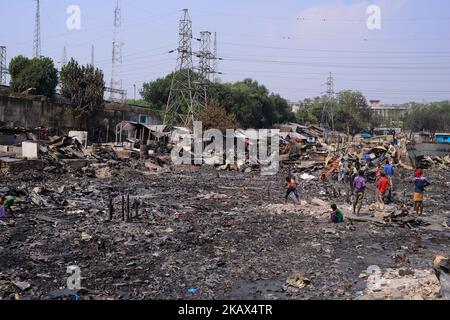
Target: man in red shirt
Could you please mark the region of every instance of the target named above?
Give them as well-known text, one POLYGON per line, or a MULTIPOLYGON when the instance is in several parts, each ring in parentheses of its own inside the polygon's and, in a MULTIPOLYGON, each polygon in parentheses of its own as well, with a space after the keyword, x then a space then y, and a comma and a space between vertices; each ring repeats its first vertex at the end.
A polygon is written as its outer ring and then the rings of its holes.
POLYGON ((384 198, 387 192, 388 192, 388 188, 390 185, 389 179, 386 177, 386 173, 382 172, 381 174, 381 178, 379 179, 377 183, 378 189, 378 202, 382 211, 384 208, 384 198))

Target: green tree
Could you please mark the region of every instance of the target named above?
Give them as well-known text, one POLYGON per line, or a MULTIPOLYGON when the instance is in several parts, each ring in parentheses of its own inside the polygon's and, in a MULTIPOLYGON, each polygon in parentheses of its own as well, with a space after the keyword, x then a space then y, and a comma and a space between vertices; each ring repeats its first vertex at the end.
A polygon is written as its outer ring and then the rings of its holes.
POLYGON ((366 100, 362 93, 358 91, 345 90, 338 93, 334 119, 335 123, 335 129, 343 131, 348 131, 352 133, 355 133, 370 126, 371 112, 366 100))
MULTIPOLYGON (((234 83, 221 83, 217 82, 211 83, 208 89, 208 97, 211 103, 215 103, 223 107, 227 113, 233 113, 240 124, 245 128, 254 128, 271 127, 273 124, 288 121, 292 121, 296 118, 290 111, 287 101, 277 94, 270 94, 266 87, 251 79, 246 79, 242 81, 234 83)), ((170 74, 165 77, 144 84, 140 92, 145 101, 151 105, 156 109, 164 110, 168 100, 173 74, 170 74)), ((179 109, 181 113, 185 112, 187 107, 182 104, 179 109)), ((193 82, 195 82, 199 75, 193 74, 193 82)))
POLYGON ((314 110, 311 108, 300 108, 295 114, 296 122, 300 124, 305 125, 317 124, 320 122, 319 121, 316 116, 315 117, 314 110))
POLYGON ((60 73, 61 79, 61 92, 63 96, 69 98, 76 111, 76 115, 80 118, 89 116, 104 108, 104 95, 105 85, 103 73, 100 69, 96 69, 91 65, 81 66, 73 58, 69 63, 63 67, 60 73))
POLYGON ((13 92, 24 92, 28 90, 31 93, 38 95, 43 95, 49 97, 53 97, 56 91, 56 87, 58 83, 58 72, 51 59, 46 57, 29 59, 20 55, 12 59, 9 66, 9 70, 11 77, 10 87, 13 92))
POLYGON ((158 110, 163 110, 165 107, 168 101, 172 79, 174 74, 172 73, 163 78, 159 78, 153 81, 147 82, 149 83, 144 83, 140 93, 144 100, 150 105, 154 108, 158 110))
POLYGON ((443 131, 450 131, 450 101, 444 101, 440 102, 434 102, 426 105, 422 104, 413 104, 412 108, 406 116, 405 119, 404 124, 407 129, 414 131, 428 131, 432 132, 443 131))
POLYGON ((225 108, 221 106, 216 102, 212 102, 205 107, 201 112, 198 119, 202 122, 204 129, 218 129, 225 132, 226 129, 235 129, 238 127, 238 123, 234 114, 226 112, 225 108))

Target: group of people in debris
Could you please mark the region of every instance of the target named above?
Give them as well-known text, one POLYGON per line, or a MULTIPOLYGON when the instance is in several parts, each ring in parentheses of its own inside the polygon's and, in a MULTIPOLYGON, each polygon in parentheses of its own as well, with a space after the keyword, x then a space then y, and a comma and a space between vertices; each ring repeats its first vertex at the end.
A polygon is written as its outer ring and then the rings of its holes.
MULTIPOLYGON (((376 171, 377 203, 379 209, 383 210, 387 200, 391 198, 391 193, 394 188, 394 168, 390 161, 386 161, 385 165, 378 164, 376 171)), ((353 215, 360 216, 361 209, 364 201, 367 185, 367 181, 364 176, 366 171, 357 168, 355 164, 349 164, 351 174, 350 179, 350 184, 353 208, 353 215)), ((414 190, 413 199, 415 212, 418 216, 423 214, 423 205, 425 188, 431 184, 430 180, 425 177, 422 169, 416 169, 414 178, 409 181, 414 185, 414 190)), ((297 189, 298 183, 294 175, 286 178, 285 185, 286 190, 285 201, 286 203, 292 193, 299 203, 300 197, 297 189)), ((330 222, 335 223, 340 223, 344 221, 342 210, 338 208, 336 204, 331 204, 330 222)), ((338 180, 343 182, 343 174, 341 170, 345 166, 340 164, 338 180)))

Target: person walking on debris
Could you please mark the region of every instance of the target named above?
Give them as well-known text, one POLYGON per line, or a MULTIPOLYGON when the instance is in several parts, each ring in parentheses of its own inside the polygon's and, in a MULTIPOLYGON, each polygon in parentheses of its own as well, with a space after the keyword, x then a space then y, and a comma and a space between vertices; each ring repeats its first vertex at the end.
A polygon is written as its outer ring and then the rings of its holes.
POLYGON ((389 180, 384 172, 382 172, 380 178, 377 182, 377 192, 378 190, 377 197, 379 207, 382 211, 384 209, 385 199, 385 197, 388 191, 388 188, 390 184, 389 180))
POLYGON ((332 211, 330 217, 330 223, 343 223, 344 221, 344 217, 342 211, 338 208, 336 204, 332 204, 331 207, 332 211))
POLYGON ((376 182, 378 182, 382 175, 383 170, 382 169, 381 164, 378 164, 376 170, 376 182))
POLYGON ((350 192, 353 193, 353 184, 354 180, 358 173, 358 171, 355 164, 353 163, 349 163, 349 178, 350 188, 350 192))
POLYGON ((287 189, 285 197, 285 202, 286 204, 291 193, 293 193, 295 196, 297 200, 297 202, 300 202, 299 195, 297 188, 298 184, 294 176, 290 176, 286 178, 285 187, 287 189))
POLYGON ((366 185, 366 181, 364 177, 363 178, 364 172, 360 170, 359 175, 355 177, 353 184, 354 201, 353 202, 353 214, 359 216, 362 207, 366 185))
POLYGON ((338 177, 338 181, 341 182, 344 180, 345 174, 345 161, 341 159, 339 163, 338 177))
POLYGON ((423 214, 423 205, 425 188, 430 185, 431 185, 431 183, 427 178, 423 176, 424 172, 421 170, 416 170, 415 177, 410 182, 414 184, 415 185, 414 200, 414 206, 415 212, 418 216, 423 214))
POLYGON ((385 172, 388 179, 391 187, 392 189, 394 188, 393 179, 394 171, 392 166, 389 161, 388 159, 386 162, 386 165, 384 167, 384 172, 385 172))

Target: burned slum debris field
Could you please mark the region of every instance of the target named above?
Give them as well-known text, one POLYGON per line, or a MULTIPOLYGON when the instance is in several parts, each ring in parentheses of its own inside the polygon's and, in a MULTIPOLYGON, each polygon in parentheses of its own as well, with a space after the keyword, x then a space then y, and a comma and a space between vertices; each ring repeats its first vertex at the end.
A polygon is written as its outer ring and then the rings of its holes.
POLYGON ((421 219, 412 215, 411 201, 412 187, 406 182, 413 172, 399 169, 396 181, 395 201, 382 216, 368 214, 375 199, 375 184, 370 184, 361 221, 348 219, 341 225, 330 225, 325 214, 331 203, 337 203, 348 215, 351 206, 346 203, 349 185, 317 180, 303 180, 299 177, 302 204, 283 204, 283 181, 291 168, 283 166, 277 176, 261 177, 258 172, 218 171, 213 167, 183 166, 152 171, 138 162, 109 160, 101 166, 92 166, 59 172, 55 169, 24 171, 2 176, 2 193, 13 194, 16 198, 14 217, 0 222, 0 299, 281 299, 360 299, 368 298, 439 299, 439 284, 430 272, 435 255, 448 255, 450 239, 449 225, 450 175, 448 171, 426 171, 433 184, 427 191, 426 213, 421 219), (418 286, 404 286, 380 291, 367 289, 367 269, 371 264, 405 282, 424 281, 418 286), (66 289, 68 275, 66 267, 76 265, 81 269, 82 289, 75 292, 66 289), (125 198, 124 213, 127 220, 128 209, 127 200, 130 196, 130 221, 122 221, 122 197, 125 198), (114 210, 113 219, 109 220, 111 198, 114 210))

